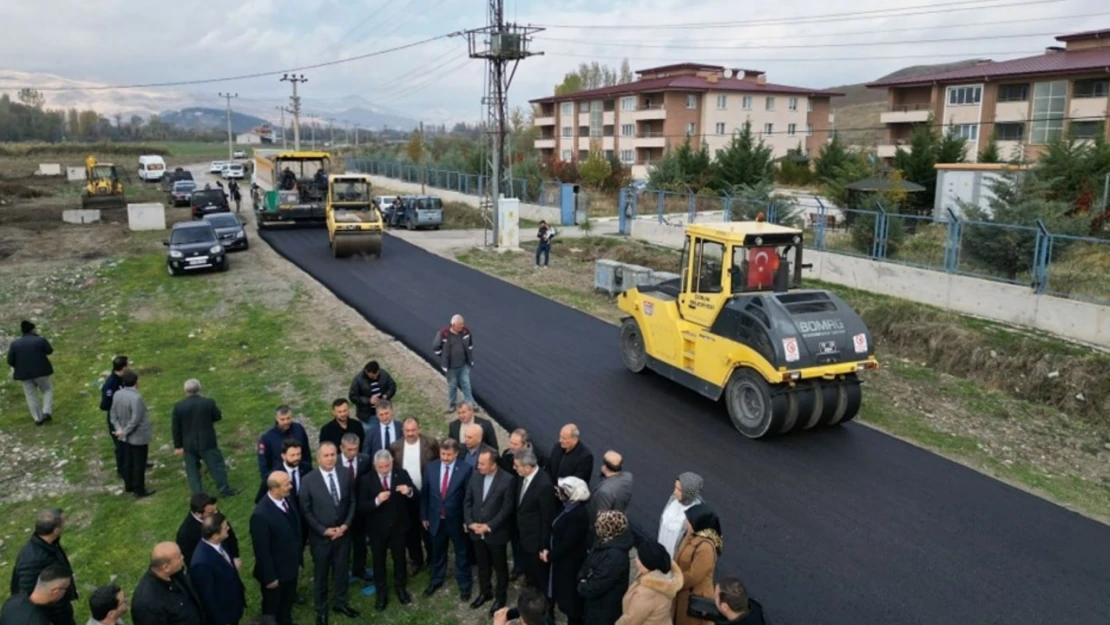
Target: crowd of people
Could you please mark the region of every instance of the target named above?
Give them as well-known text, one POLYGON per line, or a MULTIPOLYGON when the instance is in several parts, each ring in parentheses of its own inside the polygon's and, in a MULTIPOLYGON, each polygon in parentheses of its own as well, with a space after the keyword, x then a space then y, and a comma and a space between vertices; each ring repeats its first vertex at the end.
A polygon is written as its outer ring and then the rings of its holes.
MULTIPOLYGON (((230 485, 214 426, 223 416, 215 401, 202 395, 200 381, 190 378, 170 415, 174 453, 182 457, 191 494, 189 509, 173 541, 158 542, 151 550, 149 564, 130 598, 115 584, 100 585, 89 597, 90 625, 121 625, 127 611, 135 625, 238 625, 247 612, 241 550, 250 549, 254 563, 250 573, 261 597, 260 619, 276 625, 291 625, 302 570, 310 567, 316 625, 328 625, 331 614, 360 618, 348 600, 351 583, 364 582, 363 594, 375 596, 375 610, 386 611, 393 595, 402 606, 415 602, 408 582, 426 568, 430 578, 421 596, 433 597, 447 585, 449 554, 458 598, 474 610, 485 609, 496 624, 515 618, 528 625, 553 625, 557 610, 572 625, 762 625, 762 609, 735 576, 714 577, 724 540, 719 519, 702 493, 703 479, 692 472, 679 473, 660 513, 657 532, 649 536, 631 525, 626 515, 633 493, 633 476, 620 452, 605 451, 595 480, 595 457, 573 422, 560 427, 557 443, 544 455, 525 428, 512 431, 503 451, 492 423, 478 415, 469 384, 475 344, 460 315, 436 335, 433 346, 448 380, 448 412, 455 414, 443 438, 426 434, 418 417, 399 415, 393 405, 398 383, 377 361, 368 362, 353 378, 347 396, 331 401, 331 414, 313 442, 288 405, 277 407, 273 424, 257 440, 259 483, 248 525, 250 545, 243 545, 214 497, 204 491, 200 469, 202 461, 223 497, 240 494, 230 485), (509 606, 509 588, 516 582, 521 589, 515 607, 509 606)), ((75 625, 73 603, 79 599, 72 568, 60 541, 66 521, 60 508, 39 511, 32 535, 14 563, 10 597, 0 613, 0 625, 75 625)), ((153 426, 126 356, 117 356, 102 389, 101 401, 115 448, 116 469, 126 491, 139 498, 152 496, 144 481, 153 426)), ((16 361, 35 351, 22 347, 16 361)))

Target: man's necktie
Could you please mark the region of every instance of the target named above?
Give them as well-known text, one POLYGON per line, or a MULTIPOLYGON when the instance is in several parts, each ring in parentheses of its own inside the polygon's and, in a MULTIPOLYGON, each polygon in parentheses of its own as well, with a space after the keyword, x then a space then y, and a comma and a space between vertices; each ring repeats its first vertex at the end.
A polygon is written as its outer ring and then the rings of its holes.
POLYGON ((383 491, 389 491, 389 487, 386 476, 382 476, 381 481, 383 491))
POLYGON ((440 512, 440 518, 445 517, 445 503, 450 477, 450 465, 445 467, 440 490, 441 496, 441 500, 444 504, 440 512))
POLYGON ((221 544, 218 548, 218 549, 220 553, 226 561, 230 564, 232 564, 231 558, 229 556, 222 546, 221 544))
POLYGON ((284 513, 287 514, 289 513, 289 509, 288 504, 283 498, 280 502, 281 507, 284 513))
POLYGON ((355 481, 355 461, 351 461, 348 465, 349 472, 349 476, 352 483, 355 481))
POLYGON ((329 491, 333 498, 335 504, 338 506, 340 501, 340 498, 336 484, 334 472, 329 474, 329 491))
POLYGON ((388 449, 391 443, 390 438, 390 433, 391 427, 387 426, 383 426, 383 432, 384 448, 388 449))

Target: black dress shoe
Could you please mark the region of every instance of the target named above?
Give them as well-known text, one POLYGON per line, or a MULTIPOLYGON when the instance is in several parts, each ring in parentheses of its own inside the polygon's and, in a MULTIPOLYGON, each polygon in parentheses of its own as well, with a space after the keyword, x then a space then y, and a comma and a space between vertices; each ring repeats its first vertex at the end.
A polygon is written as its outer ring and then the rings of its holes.
POLYGON ((464 602, 469 601, 471 596, 472 589, 460 590, 460 600, 464 602))
POLYGON ((470 608, 476 609, 480 607, 493 598, 492 595, 483 593, 478 596, 471 604, 470 602, 470 608))
POLYGON ((355 618, 359 617, 359 612, 350 607, 346 605, 341 605, 334 608, 335 612, 342 614, 351 618, 355 618))
POLYGON ((404 588, 402 588, 397 591, 399 602, 403 605, 409 605, 412 601, 412 597, 410 593, 404 588))
POLYGON ((423 597, 429 597, 433 595, 443 584, 429 584, 423 592, 423 597))
POLYGON ((387 598, 384 593, 377 596, 376 603, 375 607, 377 611, 384 611, 387 606, 387 598))
POLYGON ((498 610, 506 606, 506 601, 502 600, 496 600, 491 606, 489 610, 489 615, 492 617, 498 610))
POLYGON ((140 492, 133 492, 135 498, 139 499, 151 496, 157 491, 151 490, 145 490, 140 492))

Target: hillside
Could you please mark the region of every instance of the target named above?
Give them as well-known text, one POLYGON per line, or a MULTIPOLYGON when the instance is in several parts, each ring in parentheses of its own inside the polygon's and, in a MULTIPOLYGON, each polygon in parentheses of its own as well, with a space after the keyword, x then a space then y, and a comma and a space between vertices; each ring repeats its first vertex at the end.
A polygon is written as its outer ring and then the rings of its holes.
MULTIPOLYGON (((224 110, 214 108, 192 107, 174 111, 167 111, 160 114, 160 118, 163 122, 181 127, 187 130, 222 130, 226 129, 227 118, 224 110)), ((233 110, 231 116, 232 133, 239 133, 244 132, 269 122, 261 118, 243 113, 238 113, 233 110)))
MULTIPOLYGON (((864 83, 831 87, 830 90, 845 93, 845 96, 832 98, 831 105, 836 115, 836 127, 841 136, 849 143, 867 146, 872 146, 880 142, 884 133, 879 116, 886 110, 887 92, 883 89, 868 89, 864 83)), ((971 59, 956 62, 928 65, 919 65, 903 68, 869 82, 958 69, 990 61, 984 59, 971 59)))

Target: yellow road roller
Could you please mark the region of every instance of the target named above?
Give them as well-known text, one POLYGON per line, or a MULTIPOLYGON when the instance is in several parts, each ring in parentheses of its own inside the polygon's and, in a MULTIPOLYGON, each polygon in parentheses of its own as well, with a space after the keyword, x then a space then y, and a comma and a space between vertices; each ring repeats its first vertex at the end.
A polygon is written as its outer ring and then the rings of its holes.
POLYGON ((330 174, 328 180, 326 207, 326 217, 330 246, 334 257, 339 258, 360 254, 381 258, 384 229, 384 221, 380 209, 373 201, 370 176, 360 174, 330 174))
POLYGON ((878 369, 874 342, 862 319, 845 301, 830 291, 801 288, 803 236, 802 230, 768 223, 760 215, 756 221, 695 224, 687 224, 679 278, 626 290, 618 295, 618 307, 628 315, 621 320, 620 347, 623 363, 632 373, 651 371, 715 401, 724 401, 733 426, 744 436, 755 439, 846 423, 856 416, 861 406, 861 373, 878 369))

